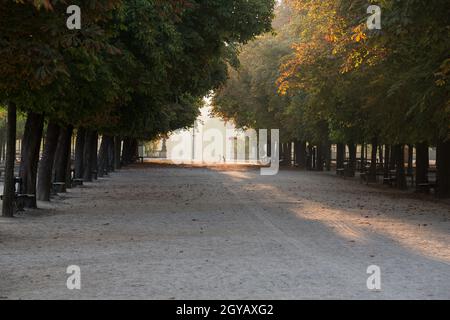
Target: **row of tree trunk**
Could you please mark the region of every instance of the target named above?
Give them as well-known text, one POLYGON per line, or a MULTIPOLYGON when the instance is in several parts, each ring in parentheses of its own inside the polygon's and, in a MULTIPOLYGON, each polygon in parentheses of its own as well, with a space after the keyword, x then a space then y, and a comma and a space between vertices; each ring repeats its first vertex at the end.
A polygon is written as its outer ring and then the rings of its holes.
MULTIPOLYGON (((424 142, 413 145, 405 145, 401 144, 393 145, 385 145, 379 144, 378 139, 375 138, 370 141, 371 148, 371 152, 369 152, 366 144, 361 145, 361 156, 359 170, 366 173, 367 177, 371 182, 375 182, 381 170, 384 178, 390 177, 395 169, 395 175, 396 187, 400 189, 407 189, 406 175, 414 176, 417 185, 429 183, 428 178, 430 166, 429 151, 430 145, 424 142), (416 150, 416 162, 414 168, 413 157, 414 147, 416 150), (370 159, 370 168, 366 171, 365 165, 370 159)), ((294 151, 292 154, 292 143, 282 143, 280 157, 287 164, 295 164, 299 167, 317 171, 330 170, 331 164, 331 144, 325 143, 316 146, 303 141, 293 141, 294 151)), ((436 171, 436 182, 437 186, 436 193, 438 197, 446 198, 450 197, 450 141, 438 141, 436 148, 437 152, 436 171)), ((336 169, 344 169, 347 176, 355 176, 358 169, 357 162, 357 145, 354 143, 345 144, 340 142, 336 146, 336 169), (347 147, 349 152, 348 160, 346 154, 347 147), (347 160, 347 166, 343 165, 347 160)))
POLYGON ((9 104, 8 109, 6 137, 4 192, 3 196, 2 215, 8 217, 13 217, 15 209, 16 192, 27 195, 24 205, 27 208, 37 208, 37 200, 44 201, 50 201, 53 183, 60 185, 59 191, 64 192, 71 187, 73 179, 80 179, 86 182, 90 182, 111 172, 119 169, 123 165, 131 164, 137 159, 138 145, 137 139, 103 135, 100 146, 98 146, 99 136, 98 131, 82 127, 76 129, 75 157, 72 162, 72 139, 75 129, 70 125, 62 125, 58 122, 53 120, 48 121, 44 140, 45 117, 41 114, 30 112, 27 117, 22 144, 19 176, 22 182, 20 190, 16 190, 14 167, 16 159, 16 108, 14 104, 9 104))

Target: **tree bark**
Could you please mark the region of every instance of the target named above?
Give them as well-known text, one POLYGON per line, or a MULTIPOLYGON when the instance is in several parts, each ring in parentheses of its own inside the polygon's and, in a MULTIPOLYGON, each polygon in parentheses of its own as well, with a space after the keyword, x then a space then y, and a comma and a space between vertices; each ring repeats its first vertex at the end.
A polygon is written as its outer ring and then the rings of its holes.
POLYGON ((397 169, 396 178, 396 182, 397 188, 403 190, 407 188, 406 178, 405 173, 405 160, 404 145, 396 145, 395 148, 396 167, 397 169))
POLYGON ((327 142, 326 144, 325 161, 326 165, 326 169, 327 171, 331 171, 332 152, 331 147, 331 143, 327 142))
POLYGON ((413 175, 414 171, 413 164, 413 153, 414 149, 413 145, 409 144, 408 147, 408 166, 407 171, 408 175, 413 175))
POLYGON ((70 141, 70 145, 67 151, 67 158, 66 177, 66 181, 65 179, 67 189, 72 188, 72 166, 73 162, 72 155, 73 133, 73 126, 72 128, 72 133, 70 141))
POLYGON ((83 168, 84 158, 83 160, 86 134, 86 129, 82 127, 81 127, 77 129, 77 135, 75 149, 75 178, 78 179, 82 179, 83 177, 83 168))
POLYGON ((22 188, 21 192, 25 194, 34 195, 34 198, 27 198, 24 203, 24 207, 29 208, 37 208, 36 193, 37 174, 39 159, 44 123, 44 116, 33 112, 29 112, 27 117, 22 144, 20 169, 19 170, 19 175, 22 180, 22 188))
POLYGON ((96 173, 93 177, 96 181, 98 178, 98 140, 99 136, 97 131, 95 131, 94 134, 92 144, 92 158, 91 171, 96 173))
POLYGON ((111 137, 103 134, 102 139, 100 146, 98 157, 98 173, 99 177, 102 177, 109 172, 109 158, 108 154, 110 149, 111 137))
POLYGON ((114 169, 116 170, 120 170, 121 166, 121 152, 122 146, 121 148, 122 141, 120 137, 116 136, 115 138, 114 136, 114 169))
POLYGON ((378 148, 379 148, 379 152, 380 168, 384 168, 384 159, 383 148, 383 144, 380 144, 378 148))
POLYGON ((296 144, 295 150, 296 154, 296 159, 297 165, 301 168, 306 168, 306 142, 304 141, 298 141, 296 144))
POLYGON ((137 139, 127 137, 127 138, 124 139, 124 143, 122 153, 122 162, 124 165, 128 165, 133 163, 138 155, 138 143, 137 139))
POLYGON ((437 186, 436 195, 440 198, 450 198, 450 140, 446 141, 439 140, 437 146, 437 186))
POLYGON ((110 141, 108 149, 108 171, 110 172, 114 172, 115 170, 115 143, 115 139, 114 137, 110 137, 110 141))
POLYGON ((378 144, 378 140, 377 138, 373 138, 371 143, 372 147, 371 158, 371 163, 369 177, 369 181, 374 182, 376 181, 377 175, 377 160, 378 144))
POLYGON ((94 149, 93 145, 95 142, 95 137, 96 135, 94 131, 90 130, 86 130, 85 140, 83 154, 83 173, 82 177, 84 181, 88 182, 92 182, 93 178, 92 174, 93 170, 93 157, 97 155, 92 154, 94 149))
POLYGON ((58 140, 60 128, 54 121, 50 121, 48 125, 45 140, 45 145, 43 155, 39 167, 38 178, 38 182, 37 199, 41 201, 50 201, 50 197, 52 185, 52 172, 58 140))
POLYGON ((284 152, 285 156, 284 156, 286 163, 287 166, 291 166, 292 164, 292 143, 290 142, 286 143, 285 142, 284 148, 284 152))
POLYGON ((359 167, 361 173, 365 171, 366 159, 366 147, 364 143, 362 143, 361 146, 361 154, 360 169, 359 167))
POLYGON ((428 183, 429 157, 429 145, 426 143, 420 143, 416 145, 416 182, 417 184, 421 184, 428 183))
POLYGON ((385 157, 384 166, 384 177, 385 179, 389 178, 390 165, 392 156, 391 151, 391 146, 387 145, 385 147, 385 154, 384 159, 385 157))
POLYGON ((317 151, 316 166, 316 170, 319 171, 323 171, 324 169, 324 147, 322 143, 317 146, 317 151))
POLYGON ((337 146, 336 165, 336 169, 342 169, 344 168, 345 156, 345 144, 341 143, 338 143, 337 146))
POLYGON ((68 186, 67 181, 67 168, 70 162, 70 154, 72 135, 73 131, 73 127, 70 125, 64 128, 61 128, 60 133, 58 139, 57 147, 55 155, 54 164, 54 182, 65 183, 64 189, 63 187, 61 191, 65 193, 68 186))
POLYGON ((6 138, 5 173, 4 186, 2 208, 2 216, 7 217, 13 217, 15 210, 15 196, 14 169, 16 157, 16 124, 17 112, 15 103, 9 103, 7 110, 7 127, 6 138))
POLYGON ((349 175, 352 177, 354 177, 356 172, 356 162, 357 152, 357 148, 356 144, 352 143, 351 143, 348 145, 349 149, 349 171, 350 169, 349 175))
POLYGON ((307 150, 307 168, 308 170, 312 170, 313 168, 314 159, 313 152, 314 154, 314 149, 312 145, 310 144, 309 143, 307 150))
POLYGON ((396 168, 396 162, 397 164, 396 155, 396 147, 395 145, 391 145, 390 150, 391 148, 390 153, 389 166, 389 170, 395 170, 396 168))

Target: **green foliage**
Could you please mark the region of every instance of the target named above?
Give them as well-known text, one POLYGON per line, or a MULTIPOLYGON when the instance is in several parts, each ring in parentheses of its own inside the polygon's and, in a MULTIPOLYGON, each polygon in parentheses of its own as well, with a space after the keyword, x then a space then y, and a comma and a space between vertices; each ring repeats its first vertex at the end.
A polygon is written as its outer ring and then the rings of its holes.
POLYGON ((244 47, 240 56, 241 64, 239 71, 232 73, 229 82, 217 92, 214 100, 216 113, 228 119, 232 119, 241 127, 273 127, 282 129, 284 139, 300 139, 317 143, 330 139, 335 142, 366 142, 375 137, 386 143, 412 143, 450 138, 450 102, 449 97, 450 47, 449 2, 443 0, 423 1, 416 0, 404 1, 385 0, 375 3, 382 7, 382 30, 369 31, 366 27, 368 2, 361 0, 326 0, 322 1, 300 0, 288 0, 290 11, 283 4, 278 10, 278 16, 274 23, 279 34, 261 37, 244 47), (286 52, 286 38, 291 45, 286 52), (276 82, 279 90, 272 90, 276 82))
POLYGON ((270 30, 270 23, 273 16, 274 0, 246 0, 224 1, 198 0, 74 1, 70 4, 80 5, 82 12, 82 30, 69 30, 65 27, 67 3, 55 0, 22 2, 14 1, 0 1, 0 100, 7 103, 15 102, 22 111, 34 110, 63 123, 95 128, 107 133, 152 140, 156 135, 192 125, 198 113, 202 97, 220 86, 228 77, 227 65, 236 61, 238 47, 263 32, 270 30))

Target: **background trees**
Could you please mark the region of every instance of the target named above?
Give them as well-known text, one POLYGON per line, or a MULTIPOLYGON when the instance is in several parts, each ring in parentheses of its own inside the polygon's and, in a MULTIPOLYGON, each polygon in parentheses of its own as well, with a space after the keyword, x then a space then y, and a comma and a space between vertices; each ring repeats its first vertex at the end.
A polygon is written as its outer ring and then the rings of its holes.
POLYGON ((307 141, 317 149, 313 154, 316 158, 316 168, 321 169, 323 164, 322 154, 327 153, 331 142, 338 146, 338 168, 344 166, 345 146, 348 145, 350 174, 356 170, 356 144, 360 145, 360 169, 365 170, 365 162, 369 159, 372 164, 367 174, 374 180, 383 165, 386 179, 392 170, 397 170, 396 185, 402 189, 405 185, 405 176, 412 168, 412 151, 415 145, 418 159, 416 174, 418 182, 427 182, 428 159, 428 146, 438 147, 437 175, 438 196, 449 197, 449 154, 450 125, 448 92, 449 54, 450 44, 449 40, 448 5, 443 1, 383 1, 379 4, 382 10, 382 30, 367 30, 367 2, 358 0, 335 1, 287 0, 277 8, 279 18, 276 25, 277 35, 267 35, 244 47, 240 56, 241 66, 233 73, 229 82, 217 92, 214 102, 216 112, 228 118, 234 119, 239 126, 257 127, 261 124, 268 127, 283 129, 285 141, 307 141), (267 88, 266 83, 277 85, 278 90, 266 91, 267 95, 260 94, 262 88, 267 88), (275 55, 265 61, 261 56, 267 56, 267 50, 275 55), (261 79, 258 70, 262 70, 268 82, 261 79), (265 123, 260 120, 265 115, 271 120, 265 123), (409 169, 405 172, 404 165, 407 161, 409 169), (287 11, 290 19, 282 18, 287 11), (257 112, 258 108, 264 108, 266 112, 257 112), (373 152, 368 154, 367 144, 373 152), (289 48, 284 53, 280 48, 289 48), (271 102, 275 102, 276 107, 271 106, 271 102), (406 158, 404 150, 409 150, 406 158))

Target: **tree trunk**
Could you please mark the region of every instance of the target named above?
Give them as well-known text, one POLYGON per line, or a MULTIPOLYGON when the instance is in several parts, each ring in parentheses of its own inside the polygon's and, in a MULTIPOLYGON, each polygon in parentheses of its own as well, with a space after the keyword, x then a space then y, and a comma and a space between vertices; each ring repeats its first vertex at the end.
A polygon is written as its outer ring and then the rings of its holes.
POLYGON ((121 167, 121 145, 122 141, 120 137, 116 136, 114 139, 114 168, 115 170, 119 170, 121 167))
POLYGON ((34 198, 27 198, 24 203, 24 207, 29 208, 37 208, 36 193, 37 172, 44 124, 44 116, 36 113, 30 112, 27 117, 22 144, 20 169, 19 171, 19 175, 22 180, 22 188, 21 192, 25 194, 34 195, 34 198))
POLYGON ((436 195, 440 198, 450 198, 450 141, 444 141, 440 140, 437 145, 437 190, 436 195))
POLYGON ((285 157, 287 167, 292 165, 292 142, 289 142, 285 144, 285 157))
POLYGON ((377 159, 378 143, 378 139, 373 137, 372 142, 371 163, 369 177, 369 181, 374 182, 376 182, 377 174, 377 159))
POLYGON ((366 150, 364 142, 363 144, 362 142, 361 149, 360 169, 359 167, 360 171, 361 172, 365 172, 366 158, 366 150))
POLYGON ((67 158, 66 177, 66 181, 65 179, 66 184, 66 188, 72 188, 72 154, 73 134, 73 126, 72 128, 72 133, 70 141, 70 145, 67 151, 68 151, 67 158))
POLYGON ((82 127, 81 127, 77 129, 77 134, 75 150, 75 178, 78 179, 82 179, 83 177, 83 170, 84 158, 83 160, 85 143, 86 134, 86 130, 82 127))
POLYGON ((110 137, 110 140, 108 150, 108 172, 114 172, 115 168, 114 164, 115 160, 115 148, 114 137, 110 137))
POLYGON ((313 168, 314 156, 313 158, 314 149, 312 145, 310 144, 309 143, 307 150, 308 150, 307 155, 307 168, 308 170, 312 170, 313 168))
POLYGON ((306 168, 306 142, 302 141, 298 141, 295 146, 296 158, 297 165, 301 168, 306 168))
POLYGON ((133 139, 132 147, 133 145, 132 153, 132 157, 133 161, 137 161, 139 156, 139 141, 137 139, 133 139))
POLYGON ((122 154, 122 162, 124 165, 128 165, 133 163, 138 155, 138 143, 137 139, 127 137, 127 138, 124 139, 124 142, 122 154))
POLYGON ((414 171, 413 166, 413 153, 414 149, 413 145, 409 144, 408 147, 408 167, 407 171, 408 175, 413 175, 414 171))
POLYGON ((64 188, 60 191, 65 192, 68 186, 67 181, 67 169, 70 162, 70 156, 71 142, 73 130, 73 127, 70 125, 64 128, 61 128, 58 140, 57 147, 55 155, 54 164, 54 182, 65 183, 64 188))
POLYGON ((90 130, 86 130, 85 140, 83 154, 83 173, 82 177, 84 181, 88 182, 92 182, 93 178, 92 174, 93 172, 93 157, 97 155, 93 155, 93 149, 94 149, 93 145, 95 142, 95 137, 96 135, 94 131, 90 130))
POLYGON ((14 103, 9 103, 7 110, 7 121, 6 144, 5 176, 4 183, 3 197, 2 208, 2 215, 5 217, 13 217, 15 210, 15 193, 14 170, 16 154, 16 119, 17 115, 16 106, 14 103))
POLYGON ((353 177, 355 176, 356 168, 357 147, 354 143, 351 143, 348 145, 349 149, 349 167, 350 173, 349 171, 349 176, 353 177))
POLYGON ((331 147, 331 143, 328 142, 326 145, 325 161, 326 165, 326 169, 327 171, 331 171, 332 152, 331 147))
POLYGON ((396 168, 396 162, 397 164, 396 155, 396 149, 395 145, 391 145, 390 157, 389 164, 389 170, 395 170, 396 168))
POLYGON ((384 173, 384 177, 385 179, 389 178, 390 165, 391 161, 390 160, 392 157, 391 150, 391 146, 387 145, 385 146, 385 150, 384 173))
POLYGON ((108 154, 110 149, 111 139, 113 139, 109 136, 105 135, 103 135, 102 140, 99 151, 98 158, 98 173, 99 177, 102 177, 109 172, 109 158, 108 154))
POLYGON ((384 168, 384 161, 383 146, 381 143, 378 148, 379 148, 379 158, 380 168, 384 168))
POLYGON ((128 160, 129 155, 130 145, 130 138, 126 137, 123 140, 123 148, 121 156, 121 163, 125 166, 127 166, 129 163, 129 158, 128 160))
POLYGON ((429 158, 429 145, 426 143, 420 143, 416 145, 416 182, 417 184, 421 184, 428 183, 429 158))
POLYGON ((405 160, 404 145, 396 145, 395 148, 396 168, 397 166, 396 180, 397 188, 401 189, 402 190, 407 189, 406 177, 405 174, 405 160))
POLYGON ((45 140, 45 145, 43 155, 39 167, 38 178, 38 182, 37 199, 41 201, 50 201, 50 197, 52 185, 52 170, 59 136, 60 128, 54 121, 50 121, 48 125, 45 140))
POLYGON ((337 146, 336 165, 336 169, 342 169, 344 168, 345 156, 345 144, 341 143, 338 143, 337 146))
POLYGON ((94 133, 92 144, 92 158, 91 171, 95 172, 96 173, 93 177, 96 181, 98 178, 98 137, 99 139, 98 133, 96 130, 94 133))
POLYGON ((324 169, 324 147, 322 143, 317 146, 317 151, 316 166, 316 170, 319 171, 323 171, 324 169))

